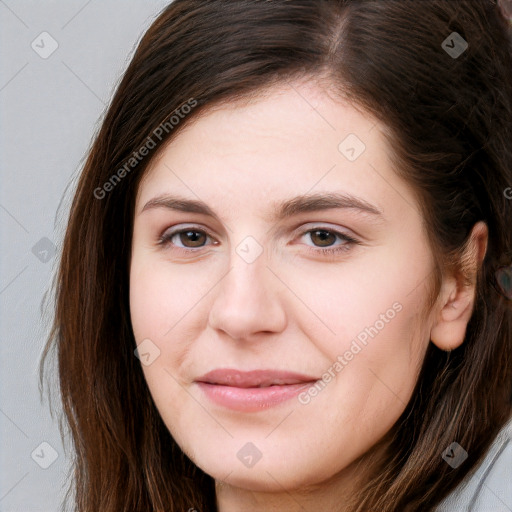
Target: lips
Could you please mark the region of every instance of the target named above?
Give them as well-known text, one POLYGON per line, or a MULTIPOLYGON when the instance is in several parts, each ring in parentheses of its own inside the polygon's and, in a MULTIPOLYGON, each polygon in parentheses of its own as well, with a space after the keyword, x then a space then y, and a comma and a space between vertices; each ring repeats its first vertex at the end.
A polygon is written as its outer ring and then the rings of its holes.
POLYGON ((256 370, 245 372, 232 369, 216 369, 195 380, 199 387, 212 402, 222 407, 245 412, 254 412, 264 410, 282 403, 296 396, 303 390, 316 382, 317 378, 307 375, 277 370, 256 370))
POLYGON ((317 381, 317 379, 313 377, 300 374, 283 371, 273 370, 257 370, 246 372, 228 369, 218 369, 211 371, 198 379, 196 381, 211 384, 244 388, 258 388, 274 386, 291 385, 317 381))

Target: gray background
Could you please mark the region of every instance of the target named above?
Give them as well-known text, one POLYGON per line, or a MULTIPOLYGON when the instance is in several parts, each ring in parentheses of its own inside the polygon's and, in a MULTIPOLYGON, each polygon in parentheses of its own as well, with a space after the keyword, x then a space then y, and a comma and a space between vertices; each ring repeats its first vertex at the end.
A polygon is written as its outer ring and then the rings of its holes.
POLYGON ((46 1, 0 0, 0 156, 1 168, 0 205, 0 376, 0 512, 49 512, 59 510, 70 468, 70 456, 63 449, 58 426, 58 395, 54 392, 54 418, 50 414, 50 406, 46 393, 41 401, 38 385, 38 365, 48 330, 50 311, 42 311, 42 301, 54 275, 66 217, 76 177, 103 113, 140 37, 167 2, 163 0, 72 0, 46 1), (51 55, 47 55, 57 43, 57 48, 51 55))

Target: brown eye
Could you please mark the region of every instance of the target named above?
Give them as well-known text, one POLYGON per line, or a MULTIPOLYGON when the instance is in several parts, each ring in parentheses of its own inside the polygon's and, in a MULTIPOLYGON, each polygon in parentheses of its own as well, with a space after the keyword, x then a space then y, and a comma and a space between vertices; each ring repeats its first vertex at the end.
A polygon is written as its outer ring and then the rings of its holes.
POLYGON ((328 231, 324 230, 314 230, 310 231, 310 235, 311 239, 315 245, 322 247, 333 245, 336 241, 336 235, 328 231))
POLYGON ((206 241, 207 236, 204 232, 193 230, 189 230, 187 231, 182 231, 175 234, 179 236, 180 243, 185 247, 193 248, 202 247, 206 241))

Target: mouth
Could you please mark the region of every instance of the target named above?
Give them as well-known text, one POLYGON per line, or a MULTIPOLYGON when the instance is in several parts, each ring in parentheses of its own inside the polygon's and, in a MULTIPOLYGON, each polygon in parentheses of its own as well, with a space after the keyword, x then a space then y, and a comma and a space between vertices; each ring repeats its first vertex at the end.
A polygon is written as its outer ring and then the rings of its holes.
POLYGON ((301 391, 315 383, 318 379, 308 375, 276 370, 257 370, 246 372, 230 369, 216 369, 195 380, 196 383, 210 401, 219 406, 230 409, 245 412, 257 412, 276 406, 298 395, 301 391))

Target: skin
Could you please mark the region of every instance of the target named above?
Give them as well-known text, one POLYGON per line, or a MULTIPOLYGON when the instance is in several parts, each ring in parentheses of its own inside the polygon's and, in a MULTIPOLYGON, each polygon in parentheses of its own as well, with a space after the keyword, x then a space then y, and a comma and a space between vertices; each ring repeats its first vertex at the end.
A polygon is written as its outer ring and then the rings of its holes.
MULTIPOLYGON (((393 172, 381 124, 369 115, 334 97, 316 83, 306 82, 274 88, 253 102, 232 104, 213 109, 180 132, 151 165, 139 187, 135 210, 130 279, 131 320, 137 344, 148 338, 161 353, 144 371, 150 392, 166 425, 187 456, 216 480, 219 511, 341 510, 340 496, 350 497, 366 474, 364 468, 381 457, 378 443, 399 418, 412 394, 429 340, 449 351, 461 344, 474 302, 474 287, 464 286, 457 275, 445 275, 437 303, 428 315, 423 314, 434 264, 414 191, 393 172), (211 403, 193 380, 215 368, 290 370, 320 378, 330 368, 334 378, 305 405, 295 398, 260 412, 238 412, 211 403), (305 193, 339 192, 359 197, 382 212, 377 216, 350 207, 300 213, 280 221, 272 218, 273 206, 305 193), (402 309, 338 372, 331 369, 365 327, 372 326, 395 304, 402 309), (162 207, 143 208, 152 198, 175 193, 186 198, 205 202, 218 217, 162 207), (321 254, 322 240, 308 232, 314 228, 332 229, 357 239, 357 245, 331 235, 326 242, 346 250, 330 255, 321 254), (352 163, 337 148, 351 132, 364 142, 366 150, 352 163), (241 257, 236 247, 249 235, 256 240, 264 251, 250 264, 241 257), (171 229, 195 228, 209 234, 195 242, 177 234, 164 246, 157 240, 171 229), (263 456, 251 469, 242 464, 236 454, 250 441, 263 456)), ((487 232, 484 224, 475 226, 469 255, 470 267, 475 271, 485 252, 487 232)))

